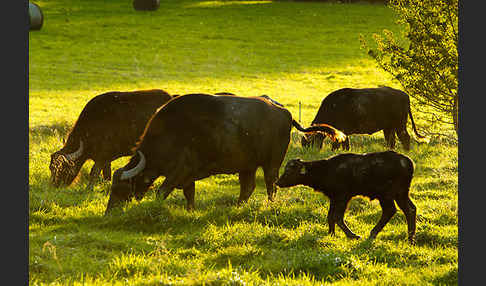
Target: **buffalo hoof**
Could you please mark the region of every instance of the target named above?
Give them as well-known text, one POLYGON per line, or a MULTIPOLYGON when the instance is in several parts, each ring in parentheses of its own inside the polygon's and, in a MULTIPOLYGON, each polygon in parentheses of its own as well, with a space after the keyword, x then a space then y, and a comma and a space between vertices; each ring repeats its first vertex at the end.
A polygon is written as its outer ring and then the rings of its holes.
POLYGON ((415 239, 416 238, 413 237, 409 238, 409 244, 411 245, 415 245, 416 244, 415 239))
POLYGON ((189 212, 193 212, 195 210, 195 206, 191 204, 190 206, 189 203, 186 207, 186 210, 189 212))
POLYGON ((269 203, 270 202, 274 202, 275 200, 274 195, 269 195, 268 198, 269 203))

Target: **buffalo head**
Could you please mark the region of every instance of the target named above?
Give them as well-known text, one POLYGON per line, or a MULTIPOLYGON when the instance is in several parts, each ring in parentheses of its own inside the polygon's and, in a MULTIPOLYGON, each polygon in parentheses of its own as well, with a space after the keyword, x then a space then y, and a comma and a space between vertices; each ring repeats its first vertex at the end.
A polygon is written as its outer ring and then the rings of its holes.
POLYGON ((145 173, 146 161, 144 154, 139 149, 134 157, 133 156, 128 164, 124 167, 119 169, 114 172, 110 196, 105 214, 105 215, 109 213, 111 209, 118 206, 134 197, 138 200, 142 199, 144 195, 154 180, 153 178, 148 178, 145 173), (136 163, 134 167, 128 168, 132 166, 136 163))
POLYGON ((80 141, 79 146, 77 150, 71 153, 66 153, 61 150, 51 154, 51 159, 49 167, 51 174, 51 182, 54 187, 68 186, 74 181, 78 174, 80 169, 84 162, 80 159, 83 154, 84 147, 82 141, 80 141))
POLYGON ((276 183, 277 187, 284 187, 282 188, 294 186, 302 183, 304 178, 305 178, 306 172, 305 166, 303 162, 299 159, 294 159, 287 162, 285 167, 284 172, 278 179, 276 183))

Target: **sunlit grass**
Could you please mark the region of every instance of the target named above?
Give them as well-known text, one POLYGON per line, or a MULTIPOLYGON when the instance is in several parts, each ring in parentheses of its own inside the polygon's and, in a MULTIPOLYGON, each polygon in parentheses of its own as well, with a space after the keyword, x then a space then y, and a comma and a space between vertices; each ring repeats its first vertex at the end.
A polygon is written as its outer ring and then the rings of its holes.
MULTIPOLYGON (((83 166, 78 184, 55 190, 49 183, 49 162, 51 153, 61 148, 63 139, 90 98, 107 91, 161 88, 175 94, 226 91, 245 96, 266 94, 284 104, 303 125, 310 124, 324 96, 341 87, 369 87, 384 85, 400 88, 388 75, 377 68, 360 47, 359 34, 369 37, 385 28, 398 32, 392 11, 381 5, 277 1, 162 1, 159 10, 152 12, 136 12, 128 1, 51 0, 38 2, 47 18, 42 30, 29 33, 29 284, 76 285, 316 285, 328 283, 339 285, 457 285, 457 207, 457 147, 432 138, 428 143, 412 142, 411 151, 405 152, 397 142, 399 151, 411 157, 415 163, 415 173, 411 189, 411 198, 417 206, 417 245, 408 245, 405 218, 400 210, 373 242, 348 240, 340 229, 334 237, 328 236, 327 213, 330 203, 323 195, 303 186, 278 190, 275 202, 267 202, 262 170, 257 171, 257 188, 247 204, 236 206, 239 190, 237 175, 218 175, 196 182, 196 211, 186 212, 183 191, 177 190, 165 201, 158 201, 151 190, 141 202, 132 201, 109 217, 103 217, 111 182, 99 182, 92 191, 84 190, 92 161, 83 166)), ((351 202, 345 218, 350 228, 363 237, 367 236, 381 215, 378 202, 356 197, 351 202)), ((284 164, 291 159, 315 160, 335 155, 326 140, 322 150, 301 149, 298 134, 294 129, 284 164)), ((369 136, 351 136, 352 152, 362 153, 385 150, 382 132, 369 136)), ((121 158, 112 163, 113 170, 124 165, 129 158, 121 158)), ((155 182, 155 189, 163 182, 162 178, 155 182)), ((420 132, 421 121, 416 120, 420 132)))
POLYGON ((229 5, 253 5, 266 4, 270 4, 274 1, 203 1, 192 4, 185 6, 189 8, 194 7, 217 7, 229 5))

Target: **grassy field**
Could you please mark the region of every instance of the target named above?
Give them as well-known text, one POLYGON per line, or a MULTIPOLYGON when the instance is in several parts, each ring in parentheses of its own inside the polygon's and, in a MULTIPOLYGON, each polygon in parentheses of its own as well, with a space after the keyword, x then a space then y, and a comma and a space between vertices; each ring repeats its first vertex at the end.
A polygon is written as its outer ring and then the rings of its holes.
MULTIPOLYGON (((457 285, 458 253, 457 200, 458 168, 457 147, 434 139, 427 143, 412 142, 412 149, 406 153, 398 143, 398 150, 413 158, 416 167, 410 195, 417 207, 417 242, 414 247, 407 243, 405 217, 400 210, 373 242, 348 240, 339 228, 334 237, 328 236, 327 217, 329 202, 324 196, 303 186, 279 190, 273 203, 268 203, 261 170, 257 174, 257 188, 247 204, 236 206, 239 189, 237 175, 218 175, 196 182, 196 211, 187 213, 183 193, 177 190, 164 202, 156 201, 152 191, 140 202, 133 201, 110 217, 102 217, 108 200, 111 182, 101 182, 91 191, 84 190, 92 161, 84 165, 79 184, 59 189, 49 186, 49 155, 61 148, 63 140, 89 98, 106 91, 160 88, 174 94, 229 91, 244 96, 266 94, 286 105, 295 118, 299 119, 299 101, 302 105, 301 122, 306 127, 313 118, 323 97, 334 90, 344 87, 400 86, 377 67, 360 47, 359 34, 370 40, 372 34, 388 29, 397 33, 402 29, 395 24, 395 15, 386 6, 374 4, 341 4, 306 2, 164 0, 156 12, 139 12, 132 10, 131 1, 39 0, 45 19, 43 29, 29 33, 29 285, 317 285, 331 283, 338 285, 457 285)), ((382 214, 378 202, 356 197, 351 203, 345 217, 350 229, 365 238, 382 214)), ((326 143, 322 150, 303 150, 298 143, 300 135, 294 131, 285 162, 294 158, 314 160, 335 155, 326 143)), ((352 136, 352 151, 359 153, 385 150, 383 133, 370 136, 352 136)), ((128 158, 122 158, 112 163, 113 171, 126 163, 128 158)), ((154 185, 161 185, 162 177, 154 185)))

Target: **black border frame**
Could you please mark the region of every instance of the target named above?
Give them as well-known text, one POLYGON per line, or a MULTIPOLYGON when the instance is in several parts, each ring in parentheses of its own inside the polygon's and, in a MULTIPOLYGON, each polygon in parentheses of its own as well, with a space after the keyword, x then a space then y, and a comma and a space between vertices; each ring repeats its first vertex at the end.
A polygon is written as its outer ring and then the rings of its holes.
POLYGON ((3 66, 4 70, 2 84, 7 88, 2 92, 3 100, 1 117, 2 125, 2 149, 4 154, 2 168, 3 173, 2 177, 3 181, 2 187, 3 201, 2 216, 5 222, 2 241, 6 253, 3 255, 6 261, 1 281, 11 285, 28 285, 29 257, 28 227, 29 223, 28 200, 29 149, 28 128, 29 124, 28 101, 29 96, 28 89, 28 57, 29 31, 28 0, 3 2, 1 22, 4 34, 2 45, 3 66))

